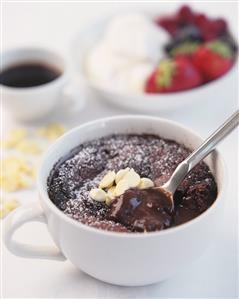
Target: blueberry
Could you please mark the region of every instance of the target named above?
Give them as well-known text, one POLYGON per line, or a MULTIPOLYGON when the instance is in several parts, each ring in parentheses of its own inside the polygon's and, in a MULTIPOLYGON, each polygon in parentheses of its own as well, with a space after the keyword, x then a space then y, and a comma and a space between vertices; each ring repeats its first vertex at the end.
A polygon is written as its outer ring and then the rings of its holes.
POLYGON ((177 42, 181 42, 187 40, 197 41, 201 41, 202 39, 201 33, 199 29, 195 26, 191 25, 190 26, 186 26, 181 28, 178 32, 175 38, 176 43, 177 42))
POLYGON ((175 38, 172 39, 170 43, 169 43, 165 46, 165 50, 168 54, 169 56, 171 52, 172 54, 172 50, 176 48, 181 44, 187 42, 199 42, 199 43, 203 41, 202 38, 200 31, 197 27, 192 25, 193 26, 186 26, 180 29, 175 37, 175 38))

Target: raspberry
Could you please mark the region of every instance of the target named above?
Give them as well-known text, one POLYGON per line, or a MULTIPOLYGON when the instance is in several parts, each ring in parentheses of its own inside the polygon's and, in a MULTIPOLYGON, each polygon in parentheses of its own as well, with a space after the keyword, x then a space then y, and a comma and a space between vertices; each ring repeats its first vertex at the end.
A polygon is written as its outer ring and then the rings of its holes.
POLYGON ((204 14, 198 13, 200 14, 196 14, 195 17, 195 24, 200 28, 207 26, 209 20, 208 19, 204 14))
POLYGON ((213 21, 212 26, 215 32, 216 33, 218 34, 216 35, 221 35, 226 32, 227 28, 227 24, 225 20, 221 19, 217 19, 213 21))
POLYGON ((170 17, 163 17, 165 18, 160 18, 160 19, 156 21, 158 25, 159 25, 166 30, 173 36, 175 36, 178 30, 177 19, 173 17, 169 18, 170 17))
POLYGON ((192 11, 189 6, 185 5, 181 7, 178 12, 179 22, 180 20, 181 25, 191 24, 194 23, 194 15, 192 11))

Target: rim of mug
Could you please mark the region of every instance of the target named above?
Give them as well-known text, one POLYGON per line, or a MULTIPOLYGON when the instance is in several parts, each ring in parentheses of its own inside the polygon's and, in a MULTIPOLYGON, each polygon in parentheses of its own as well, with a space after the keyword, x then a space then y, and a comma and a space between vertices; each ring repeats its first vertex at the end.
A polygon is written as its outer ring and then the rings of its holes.
MULTIPOLYGON (((45 48, 40 46, 21 46, 23 47, 10 48, 6 50, 2 53, 2 62, 3 60, 5 55, 8 55, 9 53, 20 52, 27 52, 32 51, 48 53, 54 56, 58 59, 62 61, 63 68, 62 66, 61 70, 61 74, 58 77, 51 81, 37 86, 25 87, 18 87, 8 86, 0 83, 0 87, 5 90, 11 92, 25 93, 29 93, 34 92, 40 90, 45 90, 56 86, 61 84, 66 81, 69 76, 69 63, 66 57, 53 49, 49 48, 45 48)), ((52 63, 51 65, 59 69, 59 67, 52 63)), ((30 62, 35 59, 29 60, 26 59, 26 62, 30 62)), ((3 70, 6 67, 2 67, 3 70)), ((11 63, 9 63, 10 67, 11 63)), ((43 58, 42 63, 44 60, 43 58)), ((49 62, 46 63, 49 64, 49 62)))
POLYGON ((169 124, 170 125, 177 126, 193 135, 197 138, 204 140, 201 136, 191 129, 174 121, 167 119, 159 117, 150 116, 142 115, 121 115, 109 117, 101 118, 96 120, 90 121, 71 129, 56 140, 48 149, 44 154, 38 175, 37 180, 37 188, 40 195, 40 203, 43 199, 50 210, 58 216, 63 219, 67 222, 88 232, 93 233, 101 234, 105 236, 110 236, 122 238, 143 238, 156 237, 170 234, 175 233, 182 230, 187 228, 200 221, 207 216, 209 216, 213 210, 217 207, 219 203, 218 199, 224 195, 226 189, 227 183, 227 170, 225 162, 219 150, 212 151, 217 155, 217 161, 218 159, 222 166, 222 185, 220 191, 217 195, 216 199, 210 207, 201 214, 191 220, 179 225, 162 230, 144 233, 139 233, 119 232, 109 231, 89 226, 78 221, 68 216, 55 205, 50 199, 47 192, 44 188, 44 183, 42 179, 42 173, 44 164, 47 159, 49 154, 54 151, 57 146, 61 144, 63 140, 67 138, 70 135, 89 126, 104 122, 108 122, 112 120, 124 120, 129 118, 133 119, 152 120, 160 120, 169 124))

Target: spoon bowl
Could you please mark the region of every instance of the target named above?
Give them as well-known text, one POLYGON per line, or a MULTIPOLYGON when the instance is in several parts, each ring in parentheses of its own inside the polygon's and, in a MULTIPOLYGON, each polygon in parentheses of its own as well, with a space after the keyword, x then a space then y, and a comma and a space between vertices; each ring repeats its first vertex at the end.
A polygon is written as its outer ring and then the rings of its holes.
POLYGON ((138 189, 128 190, 120 196, 113 207, 110 212, 110 217, 114 220, 123 224, 132 226, 134 230, 145 231, 149 231, 160 230, 168 227, 170 224, 174 210, 174 193, 187 174, 200 162, 213 151, 216 145, 223 139, 230 134, 233 129, 236 128, 239 123, 239 109, 221 126, 195 150, 184 160, 180 163, 174 171, 171 177, 164 185, 157 187, 153 187, 145 189, 138 189), (128 214, 131 218, 129 219, 128 214))
POLYGON ((162 202, 162 196, 166 200, 171 204, 171 211, 175 210, 174 209, 174 194, 176 190, 180 184, 189 172, 200 162, 214 150, 216 145, 231 133, 231 131, 237 127, 239 123, 239 110, 238 110, 229 118, 212 134, 195 150, 183 161, 178 165, 171 177, 165 184, 159 187, 154 187, 154 190, 157 190, 159 198, 162 202))

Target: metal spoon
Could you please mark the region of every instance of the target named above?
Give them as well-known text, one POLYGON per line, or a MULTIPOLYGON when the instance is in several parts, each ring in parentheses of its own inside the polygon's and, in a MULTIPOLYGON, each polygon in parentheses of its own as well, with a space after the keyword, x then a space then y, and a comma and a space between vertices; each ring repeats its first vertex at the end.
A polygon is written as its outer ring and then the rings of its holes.
POLYGON ((171 210, 175 209, 174 208, 174 201, 173 196, 176 190, 180 184, 189 172, 202 160, 214 150, 216 145, 227 136, 229 135, 234 128, 236 128, 239 123, 239 109, 233 115, 208 138, 195 150, 183 161, 179 164, 173 173, 171 177, 165 184, 160 187, 148 188, 151 189, 158 190, 160 199, 161 197, 169 199, 171 206, 171 210))

